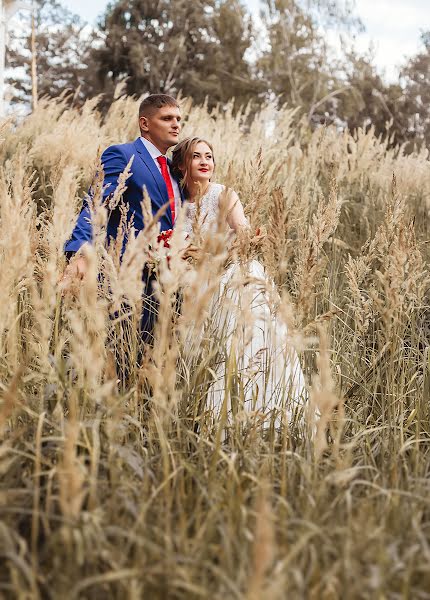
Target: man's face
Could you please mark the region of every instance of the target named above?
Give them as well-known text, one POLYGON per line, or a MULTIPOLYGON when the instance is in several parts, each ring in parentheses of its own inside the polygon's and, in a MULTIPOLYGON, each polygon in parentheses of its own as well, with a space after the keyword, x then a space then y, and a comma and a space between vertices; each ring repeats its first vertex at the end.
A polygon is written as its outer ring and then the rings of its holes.
POLYGON ((143 117, 139 117, 139 123, 142 135, 151 142, 164 154, 168 148, 174 145, 178 142, 179 135, 181 128, 181 115, 179 107, 169 106, 165 106, 155 111, 151 116, 143 117))

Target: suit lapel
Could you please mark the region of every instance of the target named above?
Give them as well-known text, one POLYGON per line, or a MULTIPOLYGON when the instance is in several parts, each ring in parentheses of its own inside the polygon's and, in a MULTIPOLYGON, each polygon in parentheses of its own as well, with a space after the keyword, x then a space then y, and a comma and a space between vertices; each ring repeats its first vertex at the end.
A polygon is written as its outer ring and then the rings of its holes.
POLYGON ((163 178, 153 159, 145 147, 139 137, 134 143, 134 145, 139 156, 149 171, 152 175, 156 183, 160 193, 163 203, 168 203, 168 197, 167 188, 163 178))

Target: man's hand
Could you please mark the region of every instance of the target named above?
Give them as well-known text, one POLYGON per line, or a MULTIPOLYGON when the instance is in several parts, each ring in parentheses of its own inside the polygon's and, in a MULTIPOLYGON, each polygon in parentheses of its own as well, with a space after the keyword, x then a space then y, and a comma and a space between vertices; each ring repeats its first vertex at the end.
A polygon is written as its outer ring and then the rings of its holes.
POLYGON ((87 272, 88 266, 86 257, 82 255, 79 255, 72 258, 70 262, 67 266, 62 277, 59 282, 59 287, 63 294, 76 291, 76 288, 85 276, 87 272))

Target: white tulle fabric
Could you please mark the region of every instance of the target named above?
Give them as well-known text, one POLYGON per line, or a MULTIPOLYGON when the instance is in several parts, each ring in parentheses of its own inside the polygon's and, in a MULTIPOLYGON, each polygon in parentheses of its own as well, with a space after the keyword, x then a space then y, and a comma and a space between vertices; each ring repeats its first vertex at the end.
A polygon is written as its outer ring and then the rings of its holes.
MULTIPOLYGON (((209 314, 216 322, 215 329, 219 339, 223 341, 224 354, 214 372, 214 380, 208 391, 207 398, 208 405, 219 415, 224 409, 224 414, 258 414, 278 425, 286 419, 289 423, 302 421, 306 392, 304 378, 298 357, 289 338, 287 327, 277 315, 280 299, 273 282, 266 274, 263 265, 255 260, 251 260, 245 265, 231 264, 222 276, 219 287, 213 298, 209 314)), ((219 212, 219 198, 225 187, 219 184, 211 184, 210 189, 200 201, 199 210, 199 224, 202 235, 208 235, 217 227, 219 212)), ((187 234, 192 237, 197 213, 195 203, 188 203, 184 227, 187 234)))

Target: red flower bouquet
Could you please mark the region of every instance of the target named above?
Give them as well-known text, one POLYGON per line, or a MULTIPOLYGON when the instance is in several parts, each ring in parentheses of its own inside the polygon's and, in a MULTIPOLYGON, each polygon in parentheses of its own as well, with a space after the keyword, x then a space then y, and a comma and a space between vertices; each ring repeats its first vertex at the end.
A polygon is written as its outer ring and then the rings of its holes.
POLYGON ((170 248, 170 237, 171 239, 173 233, 173 229, 171 229, 160 232, 157 239, 158 243, 163 243, 164 248, 170 248))

